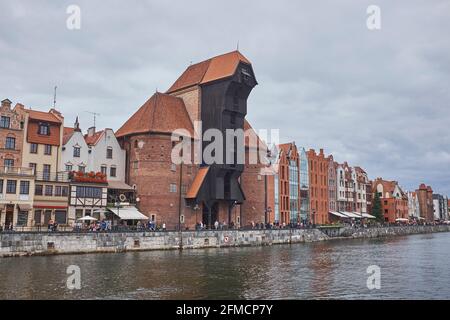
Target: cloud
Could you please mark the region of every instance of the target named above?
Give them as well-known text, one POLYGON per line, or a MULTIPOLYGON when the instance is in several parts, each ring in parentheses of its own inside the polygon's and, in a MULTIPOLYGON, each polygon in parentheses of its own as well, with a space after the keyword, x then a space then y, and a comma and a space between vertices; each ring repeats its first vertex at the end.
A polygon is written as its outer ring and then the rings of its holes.
POLYGON ((31 1, 0 2, 0 10, 3 14, 0 24, 0 98, 8 98, 34 108, 47 108, 52 104, 53 85, 58 85, 58 105, 70 125, 78 114, 84 129, 93 123, 87 109, 100 113, 97 125, 116 129, 157 90, 164 92, 188 65, 236 48, 238 41, 240 49, 252 62, 259 84, 250 96, 248 118, 255 128, 280 128, 282 141, 293 141, 307 148, 323 148, 341 162, 346 160, 367 170, 370 176, 399 180, 406 189, 415 189, 421 181, 432 185, 436 191, 450 194, 449 150, 450 140, 449 90, 450 76, 449 1, 376 1, 381 10, 382 28, 378 32, 366 29, 366 9, 373 1, 323 1, 319 3, 302 1, 193 1, 83 1, 31 1), (80 5, 82 15, 81 31, 71 31, 66 28, 66 7, 71 4, 80 5))

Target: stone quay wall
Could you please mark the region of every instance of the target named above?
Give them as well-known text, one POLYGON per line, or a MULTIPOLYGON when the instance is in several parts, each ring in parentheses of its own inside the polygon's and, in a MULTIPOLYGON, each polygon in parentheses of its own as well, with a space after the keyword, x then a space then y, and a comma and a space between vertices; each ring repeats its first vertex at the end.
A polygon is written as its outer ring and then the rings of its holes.
POLYGON ((182 233, 176 232, 141 232, 119 233, 0 233, 0 257, 30 256, 37 255, 97 253, 136 251, 168 250, 235 247, 254 246, 263 246, 324 241, 336 239, 367 238, 450 231, 450 226, 412 226, 410 227, 395 227, 360 229, 342 228, 263 230, 247 230, 239 231, 235 230, 213 231, 187 231, 182 233))

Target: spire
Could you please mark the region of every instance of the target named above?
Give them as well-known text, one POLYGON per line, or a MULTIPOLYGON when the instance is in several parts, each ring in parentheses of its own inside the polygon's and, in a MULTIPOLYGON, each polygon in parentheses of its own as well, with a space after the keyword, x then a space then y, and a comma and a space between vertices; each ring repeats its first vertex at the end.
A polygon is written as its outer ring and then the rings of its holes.
POLYGON ((81 130, 79 126, 79 120, 77 115, 76 120, 74 124, 74 131, 81 132, 81 130))

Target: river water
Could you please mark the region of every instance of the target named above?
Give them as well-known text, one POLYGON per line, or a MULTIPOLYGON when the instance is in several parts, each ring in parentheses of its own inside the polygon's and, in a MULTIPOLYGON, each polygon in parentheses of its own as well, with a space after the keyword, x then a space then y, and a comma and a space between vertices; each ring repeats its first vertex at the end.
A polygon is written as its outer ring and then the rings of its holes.
POLYGON ((182 252, 172 251, 80 255, 0 259, 0 299, 423 299, 450 299, 450 233, 431 234, 370 240, 341 240, 319 243, 243 248, 195 250, 182 252), (67 268, 71 265, 80 266, 81 290, 67 290, 67 268), (381 276, 380 289, 369 290, 367 286, 367 268, 373 265, 379 266, 381 276))

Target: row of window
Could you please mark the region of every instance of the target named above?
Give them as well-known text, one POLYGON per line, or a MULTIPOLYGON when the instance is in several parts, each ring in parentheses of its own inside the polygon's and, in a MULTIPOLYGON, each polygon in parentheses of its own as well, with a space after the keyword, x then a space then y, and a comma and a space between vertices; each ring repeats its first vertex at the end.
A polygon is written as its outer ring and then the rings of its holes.
MULTIPOLYGON (((6 193, 9 194, 17 194, 17 185, 18 181, 16 180, 7 180, 6 183, 6 193)), ((20 181, 19 185, 20 195, 29 195, 30 189, 30 181, 20 181)), ((4 193, 4 180, 0 178, 0 193, 4 193)))
POLYGON ((60 186, 46 185, 36 184, 35 187, 35 195, 38 196, 48 196, 63 197, 68 196, 69 192, 69 187, 67 186, 60 186))
MULTIPOLYGON (((81 157, 81 147, 79 146, 74 146, 73 149, 73 157, 77 158, 81 157)), ((113 149, 112 147, 108 147, 106 151, 106 158, 109 159, 113 159, 113 149)))
POLYGON ((103 189, 100 187, 99 187, 78 186, 77 185, 76 192, 76 196, 79 198, 90 198, 101 199, 103 194, 103 189))
MULTIPOLYGON (((39 146, 39 144, 35 143, 31 143, 30 146, 30 153, 34 154, 38 154, 39 146)), ((52 146, 50 145, 44 145, 44 155, 51 155, 52 153, 52 146)))

